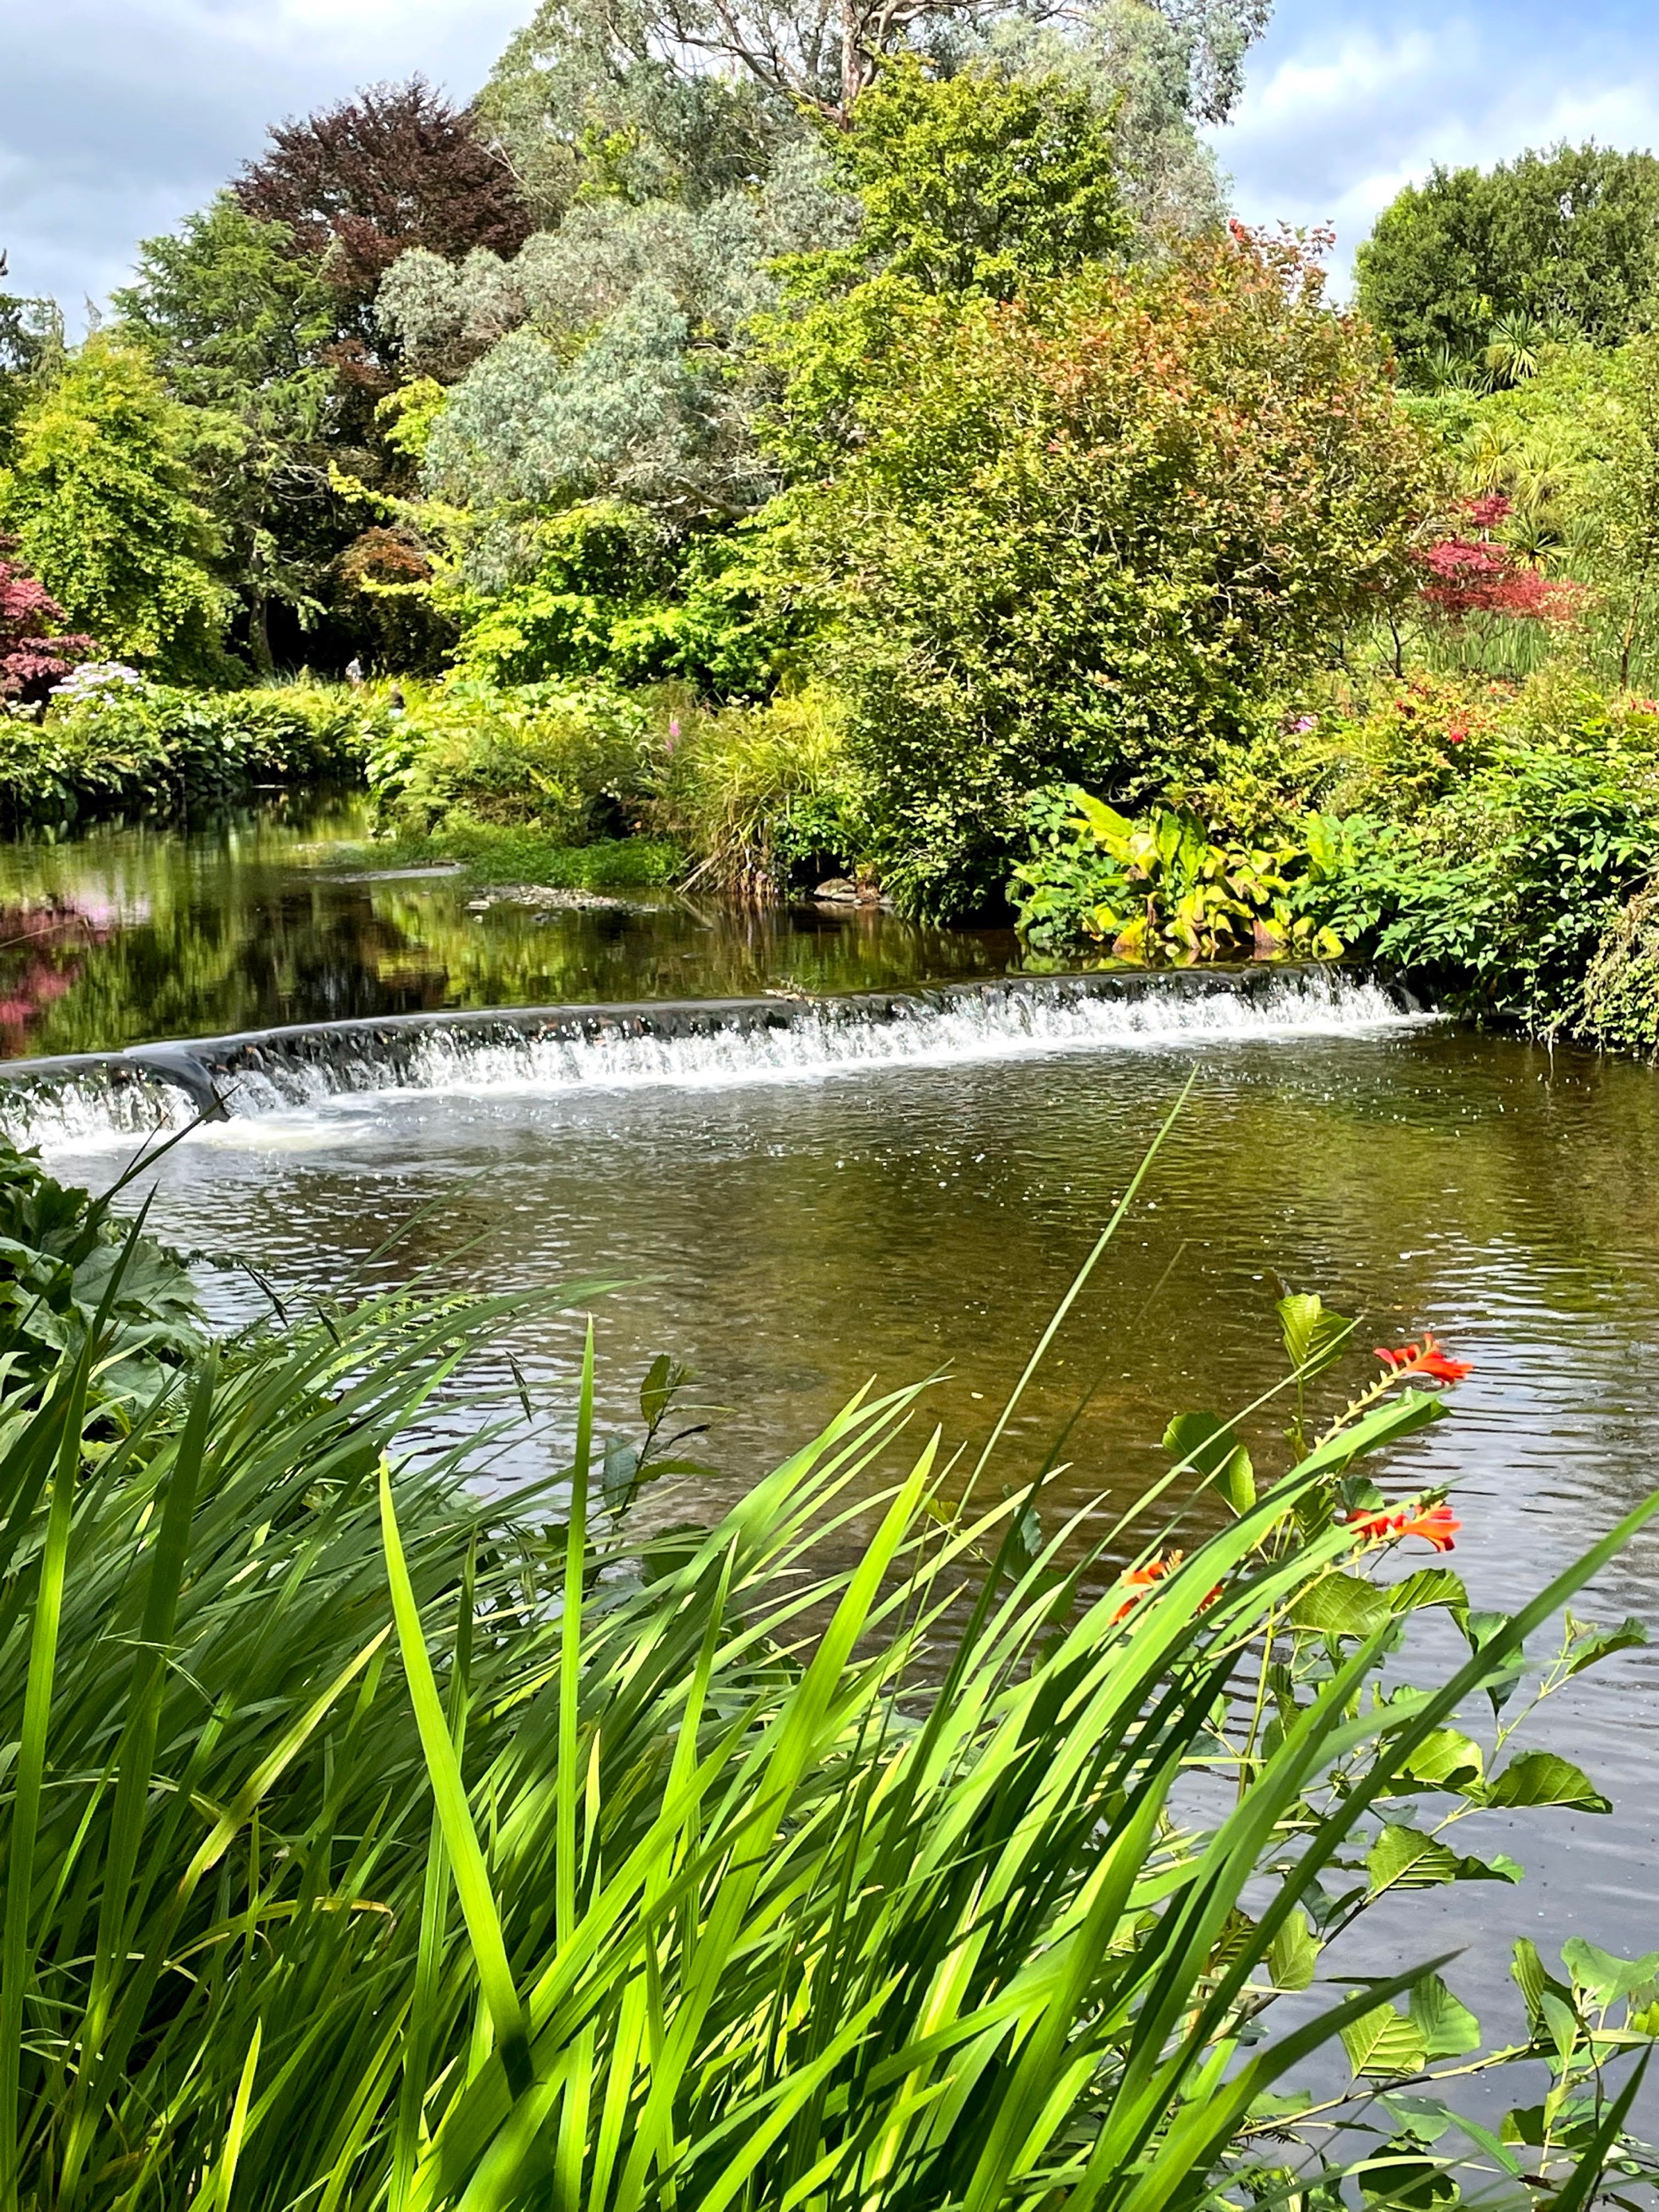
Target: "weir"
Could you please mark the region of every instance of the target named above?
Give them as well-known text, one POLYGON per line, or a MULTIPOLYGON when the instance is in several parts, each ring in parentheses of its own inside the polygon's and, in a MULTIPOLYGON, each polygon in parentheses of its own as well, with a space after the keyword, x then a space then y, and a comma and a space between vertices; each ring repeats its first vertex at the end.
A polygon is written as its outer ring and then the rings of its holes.
POLYGON ((333 1097, 389 1091, 562 1091, 586 1086, 726 1083, 828 1074, 838 1068, 1000 1058, 1018 1053, 1347 1031, 1422 1016, 1429 1011, 1401 988, 1364 975, 1312 964, 1018 975, 896 991, 440 1012, 318 1023, 70 1055, 0 1061, 0 1127, 17 1142, 76 1145, 186 1127, 203 1119, 239 1119, 320 1105, 333 1097))

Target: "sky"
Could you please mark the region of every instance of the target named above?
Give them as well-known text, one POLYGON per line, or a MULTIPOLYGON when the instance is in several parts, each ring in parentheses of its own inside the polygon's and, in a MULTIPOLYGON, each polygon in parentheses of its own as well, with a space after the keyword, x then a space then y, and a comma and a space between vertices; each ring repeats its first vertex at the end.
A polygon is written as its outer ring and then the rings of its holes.
MULTIPOLYGON (((267 123, 341 99, 361 83, 422 72, 462 99, 473 93, 532 0, 0 0, 0 248, 9 252, 9 289, 58 296, 78 325, 83 301, 99 301, 127 276, 135 244, 195 209, 261 144, 267 123)), ((1281 0, 1268 34, 1252 55, 1245 98, 1218 145, 1247 220, 1336 226, 1338 284, 1377 209, 1435 162, 1486 164, 1563 138, 1644 148, 1659 143, 1659 10, 1648 0, 1281 0)))

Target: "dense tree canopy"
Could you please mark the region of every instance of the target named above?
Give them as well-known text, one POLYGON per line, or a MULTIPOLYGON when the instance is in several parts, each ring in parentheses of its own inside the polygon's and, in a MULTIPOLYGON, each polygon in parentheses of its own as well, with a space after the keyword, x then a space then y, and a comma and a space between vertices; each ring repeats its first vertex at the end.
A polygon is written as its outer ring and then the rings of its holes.
POLYGON ((1407 596, 1413 534, 1434 495, 1423 444, 1398 410, 1369 332, 1324 307, 1316 272, 1242 234, 1194 248, 1166 273, 1114 275, 1096 266, 1008 305, 973 298, 919 299, 899 316, 854 399, 845 459, 831 481, 793 494, 790 553, 799 572, 835 611, 829 656, 854 696, 854 743, 872 782, 889 876, 911 904, 944 915, 969 908, 1000 881, 1034 790, 1073 779, 1124 800, 1212 774, 1272 689, 1317 664, 1346 622, 1407 596))
POLYGON ((890 65, 858 102, 853 128, 832 143, 836 176, 864 211, 855 241, 839 254, 821 255, 815 277, 820 288, 881 270, 928 292, 978 292, 1006 300, 1028 283, 1117 254, 1128 243, 1129 226, 1121 207, 1109 121, 1085 91, 1054 76, 1030 82, 975 64, 941 81, 908 55, 890 65))
POLYGON ((1383 212, 1357 257, 1358 304, 1418 380, 1431 380, 1436 362, 1477 362, 1493 340, 1504 343, 1504 325, 1522 319, 1555 338, 1581 333, 1599 344, 1617 343, 1650 319, 1659 288, 1659 156, 1564 144, 1548 153, 1530 152, 1489 171, 1436 168, 1423 186, 1407 186, 1383 212))
POLYGON ((167 672, 208 674, 218 659, 226 598, 212 571, 220 546, 211 519, 198 502, 189 455, 192 435, 185 409, 167 397, 143 353, 108 336, 94 333, 21 419, 12 464, 0 474, 0 526, 15 534, 23 561, 76 630, 88 630, 120 657, 167 672))
POLYGON ((532 221, 507 161, 478 131, 472 118, 416 76, 405 83, 371 87, 349 101, 271 128, 270 152, 246 167, 231 188, 239 204, 251 217, 286 226, 295 250, 317 264, 337 297, 349 325, 368 343, 375 335, 369 309, 380 280, 398 253, 413 246, 457 257, 477 246, 511 253, 529 233, 532 221))
MULTIPOLYGON (((63 357, 64 343, 63 315, 54 301, 0 292, 0 466, 8 459, 18 418, 38 387, 41 375, 63 357)), ((6 275, 7 258, 0 252, 0 279, 6 275)))
MULTIPOLYGON (((849 128, 857 101, 890 58, 908 52, 951 67, 1004 27, 1060 18, 1062 10, 1014 0, 543 0, 530 24, 507 52, 482 105, 520 150, 521 168, 550 179, 580 155, 586 130, 640 131, 667 152, 677 143, 706 163, 710 146, 757 141, 797 113, 813 113, 836 127, 849 128), (721 72, 734 72, 761 96, 760 108, 745 106, 742 95, 714 95, 721 72), (701 88, 677 113, 670 85, 701 88)), ((1243 57, 1267 22, 1271 0, 1128 0, 1169 27, 1183 54, 1189 110, 1201 122, 1222 120, 1241 89, 1243 57)), ((1070 20, 1092 25, 1088 10, 1070 20)))
POLYGON ((270 666, 270 611, 276 599, 307 620, 319 610, 326 568, 352 520, 331 484, 331 460, 336 459, 337 382, 328 354, 337 331, 334 301, 316 263, 296 256, 289 225, 252 217, 227 192, 171 234, 143 243, 136 283, 114 295, 124 332, 143 348, 170 392, 190 409, 193 459, 222 532, 225 561, 246 610, 247 642, 256 666, 270 666))

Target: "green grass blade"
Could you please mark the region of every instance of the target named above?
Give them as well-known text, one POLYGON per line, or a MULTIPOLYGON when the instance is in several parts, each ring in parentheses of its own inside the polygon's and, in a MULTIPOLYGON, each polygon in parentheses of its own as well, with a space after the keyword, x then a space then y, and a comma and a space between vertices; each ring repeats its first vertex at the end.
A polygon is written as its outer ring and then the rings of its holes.
POLYGON ((525 2094, 533 2081, 526 2016, 511 1974, 502 1927, 425 1644, 419 1612, 399 1536, 387 1467, 382 1463, 380 1478, 381 1528, 398 1637, 432 1790, 443 1828, 458 1893, 503 2070, 514 2097, 525 2094))
POLYGON ((24 2147, 17 2139, 25 1999, 32 1980, 31 1908, 34 1866, 71 1522, 78 1480, 92 1349, 88 1342, 62 1393, 62 1425, 35 1602, 6 1863, 6 1893, 0 1981, 0 2208, 15 2212, 24 2147))

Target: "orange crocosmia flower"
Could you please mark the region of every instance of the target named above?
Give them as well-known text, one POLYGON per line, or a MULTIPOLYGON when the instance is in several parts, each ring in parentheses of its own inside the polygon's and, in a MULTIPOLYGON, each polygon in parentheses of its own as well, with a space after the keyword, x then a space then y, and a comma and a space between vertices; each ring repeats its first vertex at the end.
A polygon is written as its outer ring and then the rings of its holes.
POLYGON ((1374 1353, 1397 1376, 1415 1376, 1449 1383, 1460 1382, 1473 1371, 1473 1364, 1451 1358, 1431 1333, 1426 1332, 1421 1344, 1412 1343, 1396 1349, 1377 1346, 1374 1353))
POLYGON ((1350 1518, 1345 1525, 1356 1538, 1369 1541, 1384 1539, 1392 1534, 1398 1516, 1390 1512, 1380 1512, 1350 1518))
POLYGON ((1397 1531, 1398 1536, 1416 1536, 1424 1540, 1437 1553, 1445 1553, 1454 1549, 1454 1538, 1462 1524, 1452 1513, 1449 1507, 1443 1502, 1419 1513, 1401 1516, 1397 1531))
POLYGON ((1410 1534, 1422 1538, 1438 1553, 1453 1550, 1455 1535, 1462 1525, 1443 1502, 1430 1507, 1419 1509, 1407 1508, 1357 1516, 1346 1525, 1353 1534, 1363 1540, 1397 1540, 1410 1534))
MULTIPOLYGON (((1184 1553, 1176 1549, 1167 1555, 1159 1553, 1140 1566, 1127 1571, 1120 1578, 1120 1584, 1130 1593, 1111 1618, 1114 1624, 1127 1618, 1146 1590, 1174 1572, 1182 1563, 1184 1553)), ((1213 1605, 1222 1594, 1222 1585, 1217 1584, 1200 1602, 1200 1612, 1213 1605)))

